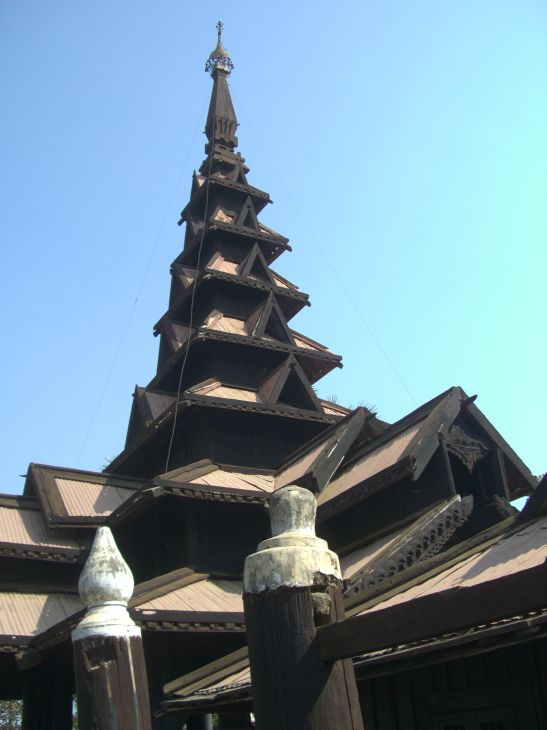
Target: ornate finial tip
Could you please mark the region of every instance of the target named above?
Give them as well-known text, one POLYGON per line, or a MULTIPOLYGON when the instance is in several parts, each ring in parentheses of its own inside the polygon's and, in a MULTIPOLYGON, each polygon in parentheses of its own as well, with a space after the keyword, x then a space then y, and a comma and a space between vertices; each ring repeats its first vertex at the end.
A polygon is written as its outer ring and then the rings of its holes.
POLYGON ((99 527, 90 553, 79 580, 79 593, 83 604, 87 607, 101 605, 112 602, 126 604, 132 594, 134 585, 132 574, 117 547, 109 527, 99 527))
POLYGON ((216 25, 218 38, 217 45, 210 55, 206 63, 205 70, 207 72, 214 76, 215 71, 219 70, 225 72, 228 76, 233 69, 234 65, 228 53, 222 44, 222 39, 223 23, 219 20, 216 25))

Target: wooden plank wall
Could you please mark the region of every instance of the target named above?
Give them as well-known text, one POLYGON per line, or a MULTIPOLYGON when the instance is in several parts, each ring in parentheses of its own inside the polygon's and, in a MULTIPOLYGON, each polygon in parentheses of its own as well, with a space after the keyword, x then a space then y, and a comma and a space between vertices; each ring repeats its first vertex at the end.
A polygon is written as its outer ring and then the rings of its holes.
POLYGON ((442 716, 465 711, 465 727, 480 727, 469 718, 481 715, 489 707, 505 708, 504 730, 525 730, 543 730, 547 725, 547 638, 486 653, 398 673, 391 676, 357 677, 365 729, 370 730, 434 730, 445 725, 440 722, 442 716))

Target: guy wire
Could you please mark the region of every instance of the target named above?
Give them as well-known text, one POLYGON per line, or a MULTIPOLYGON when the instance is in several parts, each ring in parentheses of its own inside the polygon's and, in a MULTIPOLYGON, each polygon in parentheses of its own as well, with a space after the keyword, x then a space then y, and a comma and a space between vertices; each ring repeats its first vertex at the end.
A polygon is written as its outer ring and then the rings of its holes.
MULTIPOLYGON (((210 154, 206 186, 205 206, 202 231, 198 251, 196 268, 196 272, 192 286, 190 305, 189 330, 188 336, 186 342, 185 352, 181 367, 179 376, 173 421, 165 466, 165 473, 169 468, 169 464, 174 438, 178 416, 178 409, 183 378, 193 333, 192 332, 193 324, 195 295, 198 279, 200 276, 200 266, 202 250, 207 222, 207 217, 209 202, 210 183, 215 146, 214 139, 210 142, 210 154)), ((215 134, 216 126, 216 108, 213 117, 213 135, 215 134)))

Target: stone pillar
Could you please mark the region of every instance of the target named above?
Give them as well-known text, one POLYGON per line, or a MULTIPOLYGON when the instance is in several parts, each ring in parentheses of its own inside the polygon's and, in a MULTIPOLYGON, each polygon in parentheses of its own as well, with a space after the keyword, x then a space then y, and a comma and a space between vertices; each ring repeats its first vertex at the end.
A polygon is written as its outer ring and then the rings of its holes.
POLYGON ((316 499, 312 493, 302 487, 288 486, 274 493, 270 500, 270 514, 272 537, 260 543, 257 552, 246 559, 244 571, 244 606, 253 690, 254 710, 257 730, 362 730, 363 726, 354 673, 350 660, 325 663, 320 660, 315 627, 344 617, 340 590, 341 576, 338 556, 328 549, 327 542, 315 536, 316 499))
POLYGON ((79 580, 79 595, 88 612, 72 633, 73 650, 80 730, 150 730, 151 725, 146 670, 140 630, 129 616, 127 603, 133 592, 134 584, 131 572, 118 550, 109 527, 99 527, 90 554, 79 580))

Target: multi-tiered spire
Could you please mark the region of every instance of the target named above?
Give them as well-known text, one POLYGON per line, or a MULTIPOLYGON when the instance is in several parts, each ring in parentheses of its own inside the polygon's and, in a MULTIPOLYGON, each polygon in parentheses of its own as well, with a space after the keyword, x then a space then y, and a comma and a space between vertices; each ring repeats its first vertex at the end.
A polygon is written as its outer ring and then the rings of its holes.
POLYGON ((111 471, 150 477, 207 458, 228 464, 258 468, 273 468, 289 453, 347 411, 319 399, 311 385, 340 363, 341 358, 319 344, 290 328, 288 322, 308 301, 308 296, 269 267, 284 250, 291 250, 287 239, 259 222, 258 215, 271 200, 267 193, 250 185, 247 180, 249 169, 237 149, 237 121, 227 81, 234 64, 222 44, 222 24, 218 22, 218 43, 205 65, 214 82, 206 126, 206 158, 193 177, 190 200, 182 212, 180 223, 186 223, 184 249, 171 266, 172 281, 168 310, 154 327, 160 341, 157 374, 146 388, 136 388, 125 449, 110 466, 111 471))

